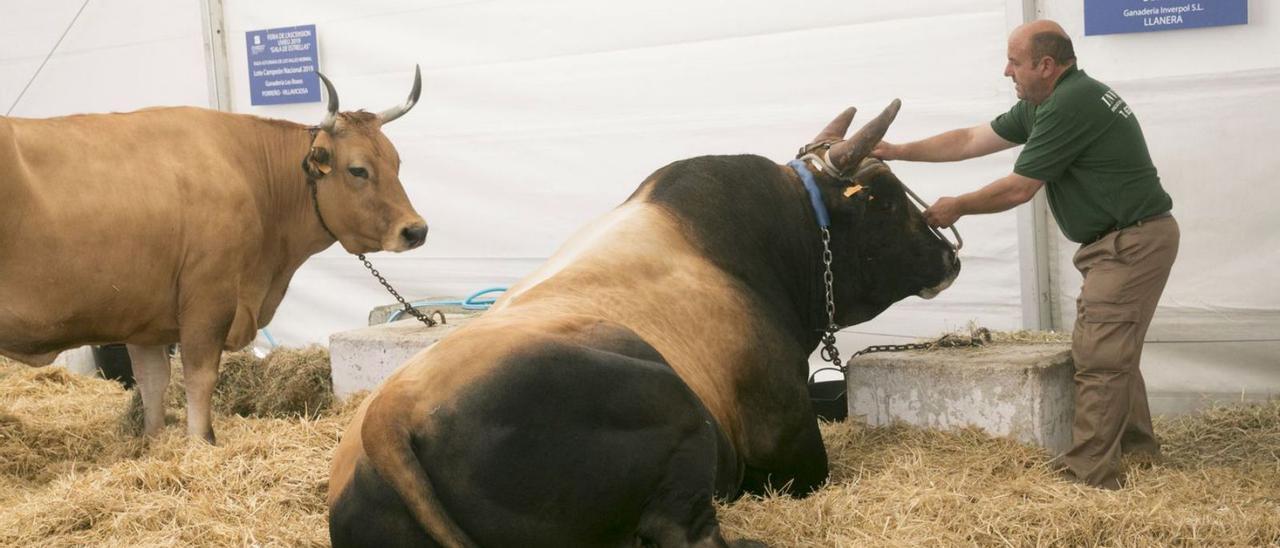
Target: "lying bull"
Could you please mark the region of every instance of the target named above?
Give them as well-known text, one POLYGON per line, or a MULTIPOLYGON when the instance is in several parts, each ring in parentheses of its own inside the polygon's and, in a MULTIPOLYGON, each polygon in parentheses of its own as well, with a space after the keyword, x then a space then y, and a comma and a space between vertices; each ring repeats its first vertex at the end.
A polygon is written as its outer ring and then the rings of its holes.
MULTIPOLYGON (((678 161, 653 173, 624 204, 580 232, 537 271, 511 289, 492 310, 407 362, 363 403, 336 452, 329 489, 330 531, 334 546, 724 546, 712 501, 775 487, 806 495, 828 478, 826 454, 806 388, 807 361, 828 325, 823 253, 817 214, 798 171, 757 156, 718 156, 678 161)), ((835 321, 844 326, 864 322, 909 295, 933 296, 954 280, 960 266, 951 247, 931 233, 896 177, 875 159, 851 177, 897 113, 897 101, 846 142, 842 140, 854 110, 843 112, 807 149, 805 171, 830 218, 835 321)))
POLYGON ((48 364, 61 350, 85 344, 126 342, 143 401, 145 433, 152 436, 162 429, 164 392, 171 373, 165 345, 181 342, 189 434, 214 442, 210 406, 221 351, 244 348, 273 316, 295 271, 311 256, 339 241, 349 253, 409 250, 423 244, 428 227, 409 202, 398 178, 400 158, 380 127, 405 114, 417 100, 422 86, 418 73, 408 102, 378 114, 338 111, 338 96, 327 79, 328 114, 318 127, 196 108, 159 108, 121 114, 78 115, 47 119, 0 118, 0 354, 34 365, 48 364))

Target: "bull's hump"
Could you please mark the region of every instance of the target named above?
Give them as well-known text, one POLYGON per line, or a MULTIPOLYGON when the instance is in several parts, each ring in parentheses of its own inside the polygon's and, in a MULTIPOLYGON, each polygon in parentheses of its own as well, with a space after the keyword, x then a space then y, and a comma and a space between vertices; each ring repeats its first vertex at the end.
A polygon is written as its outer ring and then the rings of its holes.
POLYGON ((596 280, 602 283, 627 283, 620 277, 638 274, 634 271, 619 271, 614 268, 626 265, 642 268, 654 259, 692 248, 677 228, 677 220, 659 207, 648 203, 631 201, 621 206, 585 226, 574 234, 541 266, 510 288, 493 308, 497 310, 514 304, 528 291, 569 270, 599 270, 604 277, 596 280), (618 280, 611 280, 609 276, 617 276, 618 280))

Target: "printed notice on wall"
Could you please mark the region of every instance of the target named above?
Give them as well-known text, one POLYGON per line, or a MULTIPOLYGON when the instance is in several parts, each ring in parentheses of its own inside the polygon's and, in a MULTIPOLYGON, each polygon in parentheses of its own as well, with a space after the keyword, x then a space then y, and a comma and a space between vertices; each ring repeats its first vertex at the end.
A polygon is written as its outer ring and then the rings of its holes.
POLYGON ((1085 0, 1085 35, 1095 35, 1142 32, 1247 24, 1247 0, 1203 0, 1196 2, 1181 0, 1085 0))
POLYGON ((321 98, 317 68, 316 26, 306 25, 246 32, 251 105, 267 105, 293 103, 319 102, 321 98))

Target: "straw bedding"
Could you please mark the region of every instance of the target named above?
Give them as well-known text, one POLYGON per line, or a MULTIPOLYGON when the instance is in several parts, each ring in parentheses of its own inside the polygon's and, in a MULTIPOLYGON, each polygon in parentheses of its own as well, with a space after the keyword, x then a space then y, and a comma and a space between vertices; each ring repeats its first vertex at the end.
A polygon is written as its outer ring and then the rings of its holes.
MULTIPOLYGON (((112 382, 75 376, 53 368, 36 369, 0 360, 0 546, 127 546, 220 545, 306 546, 327 544, 324 498, 331 451, 354 411, 354 402, 336 407, 329 393, 327 356, 322 349, 278 352, 264 362, 240 353, 225 357, 226 381, 219 387, 217 429, 220 445, 212 447, 184 438, 178 397, 169 403, 172 422, 164 434, 146 446, 122 427, 132 398, 112 382)), ((972 430, 937 432, 905 427, 867 428, 845 423, 823 425, 832 471, 831 484, 803 501, 784 497, 747 498, 721 507, 720 517, 729 536, 762 539, 776 546, 1063 545, 1263 545, 1280 543, 1280 401, 1216 409, 1197 415, 1158 421, 1157 428, 1165 443, 1165 460, 1152 466, 1129 463, 1129 488, 1115 492, 1095 490, 1060 481, 1051 474, 1044 451, 972 430)))

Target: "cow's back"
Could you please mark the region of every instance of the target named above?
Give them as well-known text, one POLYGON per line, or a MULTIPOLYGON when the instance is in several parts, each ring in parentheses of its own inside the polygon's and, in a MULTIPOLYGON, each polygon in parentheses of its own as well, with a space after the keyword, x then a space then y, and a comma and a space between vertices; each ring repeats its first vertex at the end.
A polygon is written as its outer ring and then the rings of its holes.
POLYGON ((234 164, 245 159, 254 143, 245 142, 241 119, 216 112, 193 108, 163 108, 120 114, 78 115, 39 120, 0 118, 0 217, 7 220, 0 245, 0 348, 32 356, 55 351, 73 343, 118 341, 138 332, 152 333, 151 340, 134 340, 139 344, 172 342, 176 337, 177 285, 195 247, 212 245, 235 249, 259 231, 244 170, 234 164))

